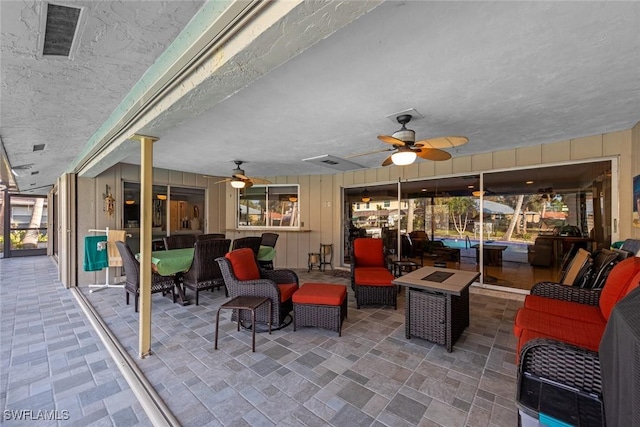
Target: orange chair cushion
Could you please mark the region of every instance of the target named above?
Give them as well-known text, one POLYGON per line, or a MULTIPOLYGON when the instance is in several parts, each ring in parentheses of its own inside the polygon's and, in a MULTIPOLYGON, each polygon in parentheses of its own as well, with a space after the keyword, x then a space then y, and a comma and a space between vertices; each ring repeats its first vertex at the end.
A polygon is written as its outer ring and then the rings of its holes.
POLYGON ((394 286, 391 282, 395 278, 386 268, 378 267, 368 267, 366 268, 356 268, 354 272, 355 285, 378 286, 394 286))
POLYGON ((631 281, 640 270, 640 257, 630 257, 615 265, 609 274, 607 278, 599 299, 599 305, 603 316, 607 321, 614 306, 622 297, 626 295, 627 289, 631 281))
POLYGON ((640 272, 638 272, 631 280, 626 292, 625 296, 627 295, 637 288, 640 287, 640 272))
POLYGON ((374 267, 372 266, 382 267, 386 266, 383 249, 383 239, 365 238, 359 238, 354 241, 354 254, 356 267, 374 267))
POLYGON ((305 283, 293 295, 293 303, 302 304, 324 305, 333 306, 338 306, 342 304, 346 296, 346 287, 342 285, 319 283, 305 283))
POLYGON ((243 249, 238 249, 225 254, 225 258, 229 259, 234 274, 238 280, 243 281, 259 279, 261 278, 260 273, 253 250, 249 248, 241 248, 243 249))
POLYGON ((521 335, 518 342, 516 356, 519 358, 521 347, 527 342, 533 339, 538 338, 553 339, 560 340, 567 343, 588 349, 592 351, 598 351, 599 344, 599 340, 592 339, 595 337, 583 337, 579 338, 569 333, 569 334, 558 336, 554 336, 540 332, 529 330, 524 330, 521 335))
POLYGON ((289 283, 287 284, 277 284, 277 285, 280 290, 281 298, 280 297, 282 303, 290 299, 298 289, 298 284, 296 283, 289 283))
POLYGON ((578 303, 556 299, 535 295, 527 295, 524 302, 524 307, 528 309, 552 313, 558 316, 578 320, 584 322, 597 323, 601 323, 605 321, 598 306, 578 303))
POLYGON ((517 313, 514 325, 514 334, 520 338, 525 330, 541 333, 545 335, 565 342, 583 347, 594 348, 596 352, 606 325, 606 322, 596 323, 587 323, 579 320, 566 318, 553 314, 525 308, 520 308, 517 313))

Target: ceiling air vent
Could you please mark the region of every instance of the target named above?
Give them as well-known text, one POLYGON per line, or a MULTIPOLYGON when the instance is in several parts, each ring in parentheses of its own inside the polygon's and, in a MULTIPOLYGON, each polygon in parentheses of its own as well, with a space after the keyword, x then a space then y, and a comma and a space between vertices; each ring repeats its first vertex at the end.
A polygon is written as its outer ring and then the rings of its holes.
POLYGON ((45 149, 46 144, 34 144, 33 147, 33 151, 35 152, 37 151, 41 151, 45 149))
POLYGON ((363 168, 363 166, 353 162, 331 155, 326 154, 319 156, 303 159, 301 160, 312 163, 317 165, 324 166, 343 171, 353 170, 363 168))
POLYGON ((80 16, 81 9, 80 8, 48 4, 47 7, 45 32, 43 50, 43 55, 47 56, 59 56, 70 57, 72 50, 80 16))

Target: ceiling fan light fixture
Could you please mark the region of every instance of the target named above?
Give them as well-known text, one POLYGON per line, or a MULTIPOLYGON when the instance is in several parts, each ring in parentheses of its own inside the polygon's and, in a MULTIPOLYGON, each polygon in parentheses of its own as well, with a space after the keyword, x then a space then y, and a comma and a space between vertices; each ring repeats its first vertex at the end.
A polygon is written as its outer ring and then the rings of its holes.
POLYGON ((480 197, 480 196, 485 194, 485 191, 473 191, 472 194, 474 197, 480 197))
POLYGON ((367 189, 366 189, 362 192, 361 201, 364 203, 369 203, 371 200, 371 198, 369 194, 367 189))
POLYGON ((237 189, 241 189, 245 187, 245 182, 242 180, 238 179, 234 179, 230 181, 230 183, 232 187, 237 189))
POLYGON ((297 202, 298 198, 295 196, 290 196, 289 199, 289 201, 293 203, 297 202))
POLYGON ((408 165, 413 163, 417 159, 417 154, 413 151, 399 151, 393 154, 391 157, 393 164, 400 166, 408 165))

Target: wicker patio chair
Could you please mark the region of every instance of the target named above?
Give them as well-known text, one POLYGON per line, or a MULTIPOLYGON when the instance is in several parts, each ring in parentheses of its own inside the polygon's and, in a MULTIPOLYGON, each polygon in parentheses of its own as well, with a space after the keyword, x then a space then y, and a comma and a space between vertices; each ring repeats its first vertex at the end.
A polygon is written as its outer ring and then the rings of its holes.
POLYGON ((256 237, 250 236, 252 237, 248 237, 238 238, 232 241, 232 250, 235 250, 243 248, 249 248, 253 251, 256 258, 257 258, 261 243, 262 239, 261 237, 256 237))
POLYGON ((224 239, 226 238, 225 234, 221 233, 210 233, 208 234, 196 235, 196 241, 210 240, 213 239, 224 239))
POLYGON ((391 283, 395 276, 388 271, 384 253, 384 243, 382 239, 366 238, 359 238, 354 240, 352 248, 351 259, 351 285, 355 292, 356 301, 358 310, 363 305, 389 305, 397 309, 397 286, 391 283))
MULTIPOLYGON (((116 246, 123 261, 126 278, 125 286, 126 296, 126 304, 129 305, 129 294, 134 295, 134 308, 137 313, 138 308, 140 281, 140 265, 138 261, 127 244, 121 241, 116 241, 116 246)), ((152 271, 151 294, 161 292, 165 295, 168 291, 172 293, 173 302, 175 303, 176 299, 175 290, 175 276, 162 276, 152 271)))
MULTIPOLYGON (((182 279, 183 285, 195 292, 195 304, 199 306, 199 291, 224 287, 224 280, 218 264, 215 259, 224 256, 229 250, 231 241, 228 239, 212 239, 210 240, 196 241, 193 261, 189 270, 183 274, 182 279)), ((229 295, 225 287, 225 295, 229 295)))
POLYGON ((195 235, 191 234, 186 234, 184 235, 173 235, 164 237, 165 248, 168 250, 174 249, 191 248, 194 246, 196 239, 195 235))
MULTIPOLYGON (((268 306, 262 306, 256 310, 256 322, 266 324, 271 322, 272 329, 280 329, 290 324, 292 319, 290 315, 293 308, 292 295, 298 289, 299 283, 298 276, 291 270, 286 269, 266 270, 260 269, 251 248, 243 248, 229 252, 216 260, 219 265, 230 297, 245 296, 259 296, 271 298, 272 311, 268 314, 268 306)), ((241 314, 241 320, 250 322, 250 313, 245 309, 241 314)), ((237 314, 234 312, 234 319, 237 314)))

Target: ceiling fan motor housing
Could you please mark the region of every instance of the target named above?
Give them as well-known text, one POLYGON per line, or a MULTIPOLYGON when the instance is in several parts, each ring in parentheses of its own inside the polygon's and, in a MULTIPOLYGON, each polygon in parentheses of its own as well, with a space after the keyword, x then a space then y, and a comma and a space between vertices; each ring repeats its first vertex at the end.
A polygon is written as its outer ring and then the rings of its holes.
POLYGON ((413 144, 415 141, 415 131, 403 127, 403 128, 396 132, 392 135, 393 137, 402 141, 406 143, 413 144))

